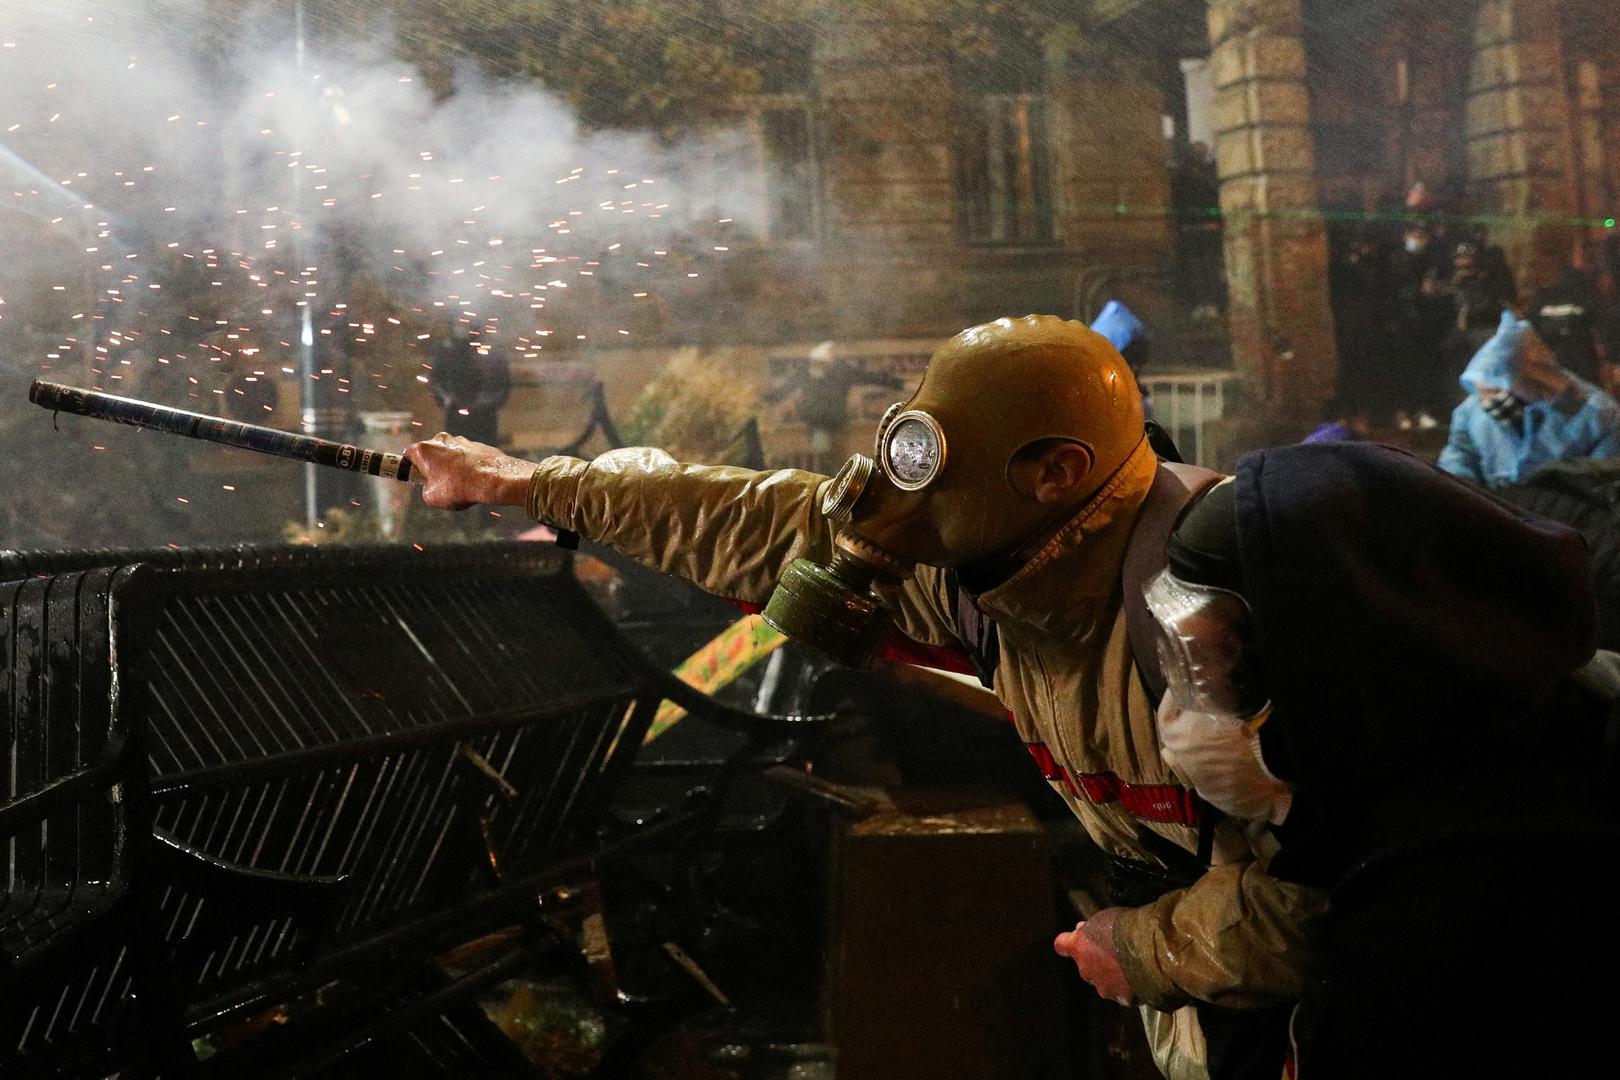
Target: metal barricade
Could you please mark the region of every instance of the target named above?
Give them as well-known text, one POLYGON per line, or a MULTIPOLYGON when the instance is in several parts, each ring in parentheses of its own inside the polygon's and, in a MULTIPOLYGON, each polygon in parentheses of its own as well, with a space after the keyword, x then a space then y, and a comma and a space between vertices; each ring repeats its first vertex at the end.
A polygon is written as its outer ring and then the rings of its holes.
POLYGON ((453 980, 429 962, 435 955, 498 928, 535 920, 537 898, 605 859, 604 808, 666 696, 711 719, 752 731, 761 746, 807 726, 726 711, 645 662, 589 599, 562 552, 537 543, 509 543, 437 550, 339 548, 0 555, 0 627, 10 694, 4 726, 12 761, 0 815, 6 889, 0 901, 0 974, 8 1007, 0 1024, 0 1071, 7 1075, 349 1074, 354 1053, 398 1053, 430 1027, 442 1044, 427 1057, 480 1045, 472 1034, 454 1035, 457 1005, 526 961, 510 951, 453 980), (192 1042, 204 1040, 212 1057, 198 1063, 192 1042))
POLYGON ((1241 377, 1236 371, 1204 371, 1180 373, 1144 374, 1138 381, 1151 402, 1154 419, 1168 431, 1187 460, 1192 463, 1217 468, 1223 448, 1217 447, 1211 435, 1218 422, 1228 418, 1228 410, 1236 404, 1234 391, 1241 377))

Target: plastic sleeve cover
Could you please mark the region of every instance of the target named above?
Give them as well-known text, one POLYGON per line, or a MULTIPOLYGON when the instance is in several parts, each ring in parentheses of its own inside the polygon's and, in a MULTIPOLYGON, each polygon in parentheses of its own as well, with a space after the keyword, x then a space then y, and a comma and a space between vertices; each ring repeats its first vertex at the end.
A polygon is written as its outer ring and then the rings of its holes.
POLYGON ((1196 999, 1227 1007, 1259 1007, 1297 998, 1303 989, 1307 931, 1312 921, 1327 909, 1326 892, 1274 879, 1256 861, 1215 866, 1188 888, 1168 893, 1152 904, 1122 912, 1115 926, 1115 944, 1120 963, 1138 998, 1151 1007, 1169 1011, 1196 999))

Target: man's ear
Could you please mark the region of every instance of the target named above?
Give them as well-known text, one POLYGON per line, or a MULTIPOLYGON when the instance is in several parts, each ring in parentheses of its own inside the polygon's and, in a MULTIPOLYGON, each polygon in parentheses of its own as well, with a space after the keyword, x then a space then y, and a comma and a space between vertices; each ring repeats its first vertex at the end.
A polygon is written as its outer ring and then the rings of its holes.
POLYGON ((1092 451, 1083 444, 1067 439, 1050 439, 1036 443, 1022 449, 1009 467, 1008 478, 1014 490, 1044 505, 1060 504, 1071 499, 1083 489, 1094 464, 1092 451))

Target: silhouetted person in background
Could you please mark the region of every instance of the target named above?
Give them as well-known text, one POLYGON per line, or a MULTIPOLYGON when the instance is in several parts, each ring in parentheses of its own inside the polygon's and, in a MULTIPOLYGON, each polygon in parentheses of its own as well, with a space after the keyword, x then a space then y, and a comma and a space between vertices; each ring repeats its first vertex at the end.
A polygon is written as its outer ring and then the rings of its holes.
POLYGON ((1334 322, 1340 365, 1340 387, 1359 402, 1377 403, 1385 414, 1413 407, 1403 381, 1407 373, 1402 368, 1409 363, 1396 341, 1402 322, 1398 280, 1392 251, 1375 230, 1361 225, 1336 253, 1330 268, 1334 322))
POLYGON ((1484 228, 1476 228, 1456 242, 1452 249, 1449 278, 1439 290, 1452 304, 1453 321, 1447 333, 1443 348, 1444 360, 1442 386, 1446 395, 1438 402, 1442 407, 1458 401, 1457 382, 1473 357, 1496 334, 1503 314, 1515 300, 1516 288, 1513 274, 1500 247, 1489 244, 1484 228))
POLYGON ((892 376, 866 371, 846 360, 836 357, 832 342, 823 342, 812 350, 805 365, 762 396, 762 403, 771 404, 796 395, 795 413, 808 429, 810 458, 809 466, 812 471, 831 471, 837 457, 843 432, 849 421, 849 393, 855 387, 865 385, 898 389, 901 382, 892 376))
POLYGON ((500 409, 508 400, 511 382, 509 365, 503 354, 479 348, 465 328, 457 324, 433 343, 433 373, 428 386, 444 410, 443 431, 490 445, 499 445, 498 423, 500 409))
POLYGON ((1598 265, 1596 288, 1601 310, 1600 331, 1609 368, 1604 386, 1612 392, 1611 380, 1614 366, 1620 359, 1620 236, 1610 236, 1604 242, 1602 256, 1598 265))
POLYGON ((1430 225, 1414 220, 1404 229, 1401 250, 1393 258, 1394 284, 1396 291, 1396 323, 1392 339, 1392 390, 1399 411, 1415 418, 1427 415, 1432 426, 1449 391, 1442 392, 1440 385, 1443 378, 1442 347, 1452 323, 1453 307, 1440 290, 1448 266, 1442 246, 1430 225))
POLYGON ((1555 284, 1538 289, 1531 300, 1528 315, 1537 332, 1553 351, 1560 367, 1588 381, 1601 385, 1602 333, 1602 303, 1593 280, 1581 269, 1571 266, 1565 268, 1555 284))
POLYGON ((1218 172, 1208 146, 1201 142, 1192 142, 1179 154, 1171 175, 1172 199, 1178 215, 1179 251, 1184 295, 1195 319, 1215 318, 1225 307, 1224 270, 1218 172))

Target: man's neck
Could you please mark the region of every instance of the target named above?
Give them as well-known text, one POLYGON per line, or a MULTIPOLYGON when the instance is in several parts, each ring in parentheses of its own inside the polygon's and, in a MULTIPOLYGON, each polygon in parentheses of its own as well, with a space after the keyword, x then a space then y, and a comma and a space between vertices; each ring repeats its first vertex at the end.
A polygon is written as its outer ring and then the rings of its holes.
POLYGON ((1010 552, 986 557, 957 566, 957 579, 960 586, 970 594, 981 595, 1004 583, 1043 550, 1083 507, 1084 502, 1065 506, 1048 517, 1021 543, 1010 552))

